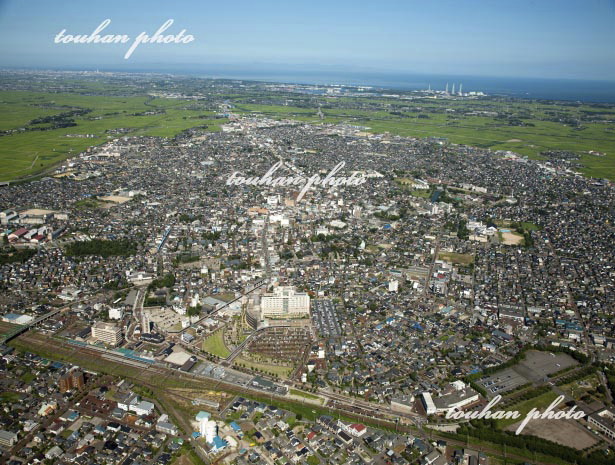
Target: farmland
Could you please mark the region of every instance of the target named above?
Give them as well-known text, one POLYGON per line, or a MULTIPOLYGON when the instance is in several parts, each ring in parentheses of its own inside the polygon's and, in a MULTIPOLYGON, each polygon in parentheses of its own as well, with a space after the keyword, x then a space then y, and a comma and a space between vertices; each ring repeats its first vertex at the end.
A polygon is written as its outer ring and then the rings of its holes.
MULTIPOLYGON (((316 108, 311 110, 301 107, 236 103, 237 113, 258 114, 276 118, 290 118, 314 123, 323 122, 338 123, 342 122, 365 127, 367 132, 378 133, 388 132, 395 135, 420 138, 429 137, 443 138, 453 143, 500 150, 509 150, 534 159, 544 158, 540 153, 546 151, 567 151, 577 155, 582 166, 580 171, 589 176, 615 179, 615 124, 612 117, 613 111, 600 112, 595 105, 574 105, 555 102, 540 102, 502 99, 466 100, 441 100, 418 98, 408 102, 401 102, 389 99, 370 102, 369 109, 322 108, 324 119, 319 119, 316 108), (600 153, 590 155, 590 151, 600 153), (382 109, 371 109, 375 106, 382 109)), ((367 99, 358 99, 354 102, 356 107, 367 107, 367 99)), ((327 106, 335 106, 329 100, 327 106)))
MULTIPOLYGON (((234 83, 229 81, 179 77, 173 82, 156 75, 140 75, 126 76, 120 74, 107 76, 67 75, 60 79, 37 75, 28 80, 20 76, 0 78, 0 121, 0 181, 24 179, 43 174, 65 159, 110 139, 125 136, 155 136, 171 138, 188 129, 201 128, 207 131, 218 131, 229 114, 299 120, 315 124, 344 123, 363 128, 365 132, 421 138, 435 138, 442 143, 462 144, 495 150, 511 151, 535 159, 546 159, 554 152, 563 152, 573 168, 588 176, 615 179, 615 105, 611 104, 527 100, 493 96, 477 98, 437 98, 406 92, 399 95, 349 96, 313 95, 269 90, 263 83, 234 83)), ((427 196, 428 192, 412 191, 406 186, 413 196, 427 196)))
POLYGON ((22 178, 42 172, 68 157, 75 155, 91 146, 100 144, 119 135, 172 137, 189 128, 206 126, 206 130, 217 131, 224 120, 217 118, 215 112, 203 110, 198 104, 184 100, 156 98, 150 96, 126 97, 89 96, 65 93, 2 91, 0 95, 0 131, 4 132, 0 139, 0 181, 22 178), (68 113, 74 113, 69 117, 60 117, 68 113), (61 125, 53 124, 58 121, 63 121, 61 125), (66 123, 71 126, 58 127, 66 123))

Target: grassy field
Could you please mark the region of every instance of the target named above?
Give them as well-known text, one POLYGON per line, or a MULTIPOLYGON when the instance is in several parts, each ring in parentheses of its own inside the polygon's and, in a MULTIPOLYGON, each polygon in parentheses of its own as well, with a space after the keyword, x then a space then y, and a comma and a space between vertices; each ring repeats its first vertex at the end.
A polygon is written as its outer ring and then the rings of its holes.
POLYGON ((1 393, 0 394, 0 403, 12 403, 10 404, 17 403, 20 399, 21 398, 18 393, 9 391, 5 391, 1 393))
POLYGON ((192 102, 174 99, 153 98, 148 96, 128 97, 89 96, 67 93, 46 93, 10 91, 2 91, 0 95, 0 131, 14 131, 0 137, 0 181, 26 177, 40 172, 68 157, 75 155, 89 147, 120 136, 107 132, 116 129, 127 129, 125 135, 139 135, 172 137, 186 129, 207 125, 207 130, 217 131, 225 120, 216 118, 214 112, 202 110, 192 102), (73 117, 76 126, 54 129, 21 131, 20 128, 47 128, 50 124, 30 122, 37 118, 56 115, 78 109, 90 109, 89 113, 73 117))
POLYGON ((445 261, 457 264, 468 265, 474 262, 474 256, 469 254, 463 254, 451 252, 441 252, 438 254, 438 258, 445 261))
POLYGON ((506 407, 506 411, 517 411, 522 415, 517 419, 503 419, 497 420, 497 424, 500 429, 504 429, 509 426, 522 421, 526 416, 528 412, 534 408, 536 408, 542 412, 550 405, 557 396, 554 392, 550 391, 528 400, 506 407))
POLYGON ((204 351, 222 358, 225 358, 229 356, 231 352, 226 346, 224 342, 223 335, 223 330, 220 330, 208 337, 203 341, 202 347, 203 351, 204 351))
POLYGON ((321 399, 318 396, 301 391, 294 389, 290 389, 290 394, 293 395, 306 398, 307 399, 317 400, 321 399))

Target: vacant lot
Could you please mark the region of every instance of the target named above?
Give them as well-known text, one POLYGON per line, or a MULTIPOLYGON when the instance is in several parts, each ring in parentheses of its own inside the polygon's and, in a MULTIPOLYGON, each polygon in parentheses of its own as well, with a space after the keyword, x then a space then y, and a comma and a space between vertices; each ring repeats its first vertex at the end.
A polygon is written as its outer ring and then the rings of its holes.
POLYGON ((440 252, 437 257, 442 260, 456 264, 468 265, 474 262, 474 256, 470 254, 463 254, 451 252, 440 252))
MULTIPOLYGON (((598 442, 597 438, 594 436, 574 420, 554 420, 542 419, 538 420, 533 420, 528 423, 521 433, 531 435, 559 443, 560 444, 580 450, 592 446, 598 442)), ((506 428, 509 431, 515 431, 518 426, 518 422, 506 428)))
POLYGON ((524 238, 520 234, 506 231, 502 231, 504 232, 500 232, 501 236, 502 243, 506 245, 518 245, 522 243, 524 238))

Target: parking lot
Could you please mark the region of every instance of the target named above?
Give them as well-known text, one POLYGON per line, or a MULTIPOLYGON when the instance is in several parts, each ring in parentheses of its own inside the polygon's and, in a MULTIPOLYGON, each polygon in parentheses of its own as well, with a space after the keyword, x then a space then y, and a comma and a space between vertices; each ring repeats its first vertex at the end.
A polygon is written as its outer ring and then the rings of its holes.
POLYGON ((489 398, 491 398, 498 394, 502 394, 515 389, 520 386, 529 383, 541 383, 547 381, 547 376, 569 367, 579 364, 573 358, 566 354, 562 353, 555 353, 531 350, 527 352, 524 359, 520 362, 512 367, 497 372, 492 375, 481 378, 476 383, 485 389, 489 398))
POLYGON ((567 368, 579 364, 573 358, 566 354, 562 353, 556 353, 537 351, 528 351, 524 360, 515 367, 516 371, 533 382, 545 381, 546 376, 567 368))
POLYGON ((487 397, 491 398, 499 394, 503 394, 506 392, 513 390, 522 385, 528 383, 528 380, 515 371, 511 368, 507 368, 489 376, 480 379, 477 383, 485 389, 487 393, 487 397))
POLYGON ((172 310, 167 308, 153 308, 144 310, 149 312, 150 314, 151 321, 155 323, 158 327, 164 331, 175 330, 181 329, 181 323, 182 317, 178 314, 172 310))
POLYGON ((339 318, 334 303, 330 300, 316 300, 312 302, 312 321, 317 330, 319 335, 326 338, 335 337, 341 337, 341 328, 339 322, 339 318))

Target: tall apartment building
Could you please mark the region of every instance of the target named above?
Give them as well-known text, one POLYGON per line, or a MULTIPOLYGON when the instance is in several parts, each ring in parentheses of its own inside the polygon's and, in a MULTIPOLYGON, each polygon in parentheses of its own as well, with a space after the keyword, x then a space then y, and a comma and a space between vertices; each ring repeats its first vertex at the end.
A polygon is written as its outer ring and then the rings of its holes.
POLYGON ((118 326, 110 323, 102 322, 97 322, 92 326, 91 331, 92 337, 97 340, 114 347, 120 344, 122 340, 122 335, 121 328, 118 326))
POLYGON ((0 430, 0 446, 7 448, 13 447, 17 442, 18 438, 17 434, 13 433, 13 432, 2 430, 0 430))
POLYGON ((63 393, 72 389, 77 389, 79 390, 83 388, 85 384, 84 374, 79 370, 73 370, 60 377, 59 382, 60 393, 61 392, 63 393))
POLYGON ((265 318, 298 318, 309 317, 310 311, 310 298, 308 294, 303 292, 296 292, 293 287, 287 286, 275 287, 272 293, 265 294, 261 299, 261 316, 265 318))

